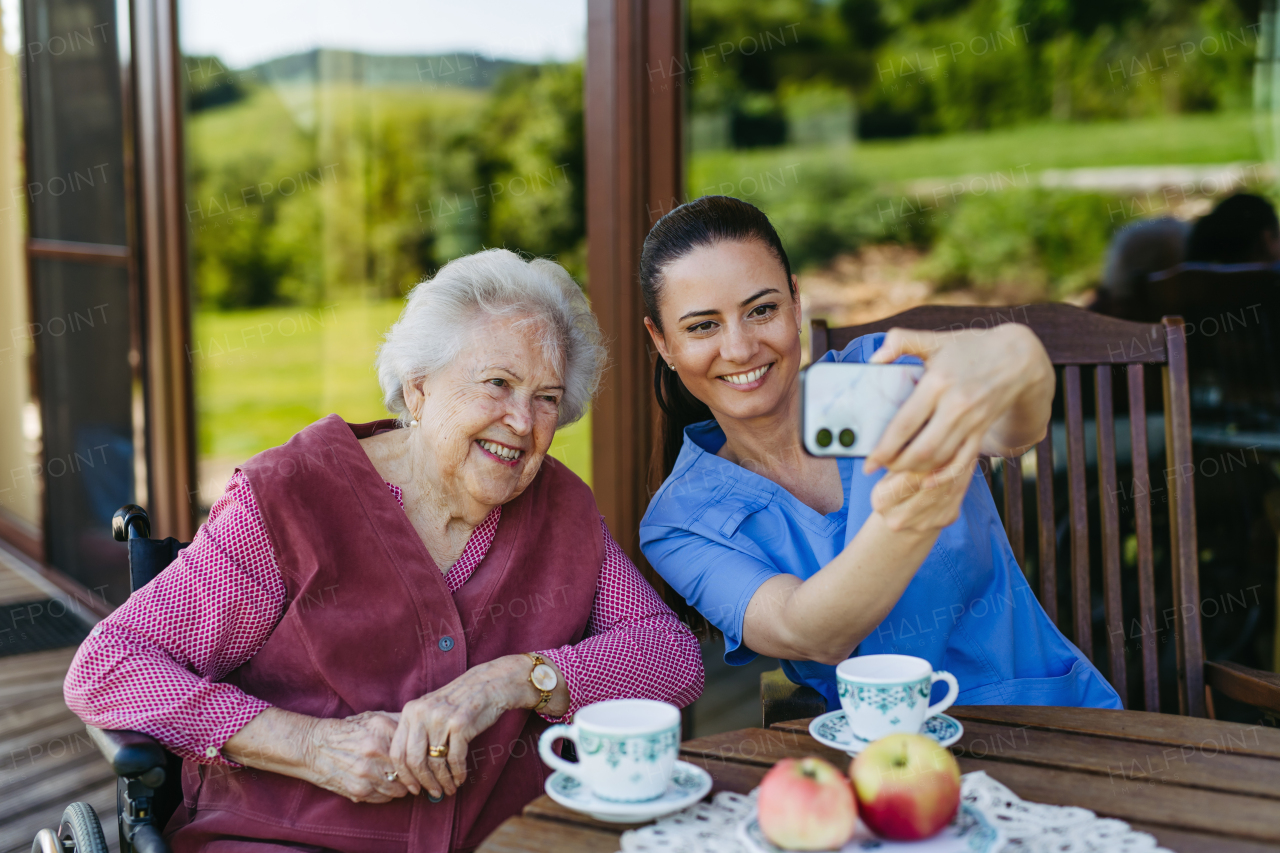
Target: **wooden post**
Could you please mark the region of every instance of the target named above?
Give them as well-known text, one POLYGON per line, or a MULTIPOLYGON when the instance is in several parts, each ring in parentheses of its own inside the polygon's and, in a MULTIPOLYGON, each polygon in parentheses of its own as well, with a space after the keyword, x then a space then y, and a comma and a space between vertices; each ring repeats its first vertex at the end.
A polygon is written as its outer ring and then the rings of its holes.
POLYGON ((682 108, 685 75, 674 73, 673 63, 683 56, 683 9, 679 0, 589 0, 585 103, 587 192, 588 292, 610 349, 610 365, 593 408, 593 486, 597 501, 614 538, 653 583, 657 580, 639 552, 638 523, 662 477, 657 448, 657 407, 652 388, 653 352, 643 324, 643 309, 637 274, 640 250, 649 226, 683 199, 683 155, 682 108))
POLYGON ((131 5, 134 31, 135 145, 143 307, 144 366, 149 480, 149 509, 155 538, 171 536, 186 541, 194 537, 197 487, 191 362, 188 355, 190 316, 187 281, 186 228, 183 213, 185 178, 183 162, 181 87, 178 78, 176 0, 142 0, 131 5))

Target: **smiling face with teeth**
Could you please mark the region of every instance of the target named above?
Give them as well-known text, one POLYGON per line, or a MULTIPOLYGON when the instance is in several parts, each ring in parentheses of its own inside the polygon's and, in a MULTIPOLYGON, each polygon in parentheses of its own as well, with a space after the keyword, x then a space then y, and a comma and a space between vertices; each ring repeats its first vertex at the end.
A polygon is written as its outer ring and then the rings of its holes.
POLYGON ((509 502, 524 491, 538 471, 554 437, 563 389, 561 356, 541 343, 546 324, 537 318, 488 316, 477 319, 457 357, 444 371, 404 387, 406 403, 420 424, 410 432, 409 441, 416 443, 415 456, 433 488, 471 506, 482 518, 486 508, 509 502))
POLYGON ((647 317, 645 323, 663 359, 674 366, 686 388, 709 407, 723 424, 723 418, 747 420, 779 414, 795 396, 800 358, 800 302, 791 293, 782 264, 764 243, 728 241, 695 248, 664 268, 660 310, 662 330, 647 317))

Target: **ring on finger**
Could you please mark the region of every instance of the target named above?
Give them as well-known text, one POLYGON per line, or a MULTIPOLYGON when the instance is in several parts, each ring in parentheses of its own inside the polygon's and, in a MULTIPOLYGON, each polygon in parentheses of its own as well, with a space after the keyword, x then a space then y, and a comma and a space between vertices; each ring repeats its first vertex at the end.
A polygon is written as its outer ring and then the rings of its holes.
POLYGON ((433 758, 442 758, 446 756, 447 752, 447 747, 443 745, 439 746, 431 746, 428 750, 428 755, 433 758))
POLYGON ((384 774, 384 778, 389 782, 395 781, 398 777, 398 772, 393 770, 384 774))

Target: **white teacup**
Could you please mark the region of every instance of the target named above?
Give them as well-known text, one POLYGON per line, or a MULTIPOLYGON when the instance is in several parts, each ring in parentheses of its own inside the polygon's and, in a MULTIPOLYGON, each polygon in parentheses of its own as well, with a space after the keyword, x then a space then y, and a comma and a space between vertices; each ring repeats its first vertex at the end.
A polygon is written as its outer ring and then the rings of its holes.
POLYGON ((949 708, 957 698, 959 690, 957 679, 949 672, 934 672, 928 660, 912 656, 889 654, 856 656, 841 662, 836 669, 838 695, 851 731, 855 737, 868 742, 895 733, 918 733, 928 718, 949 708), (949 689, 945 699, 929 705, 932 683, 942 680, 948 683, 949 689))
POLYGON ((554 725, 543 732, 539 742, 539 754, 550 767, 573 777, 586 786, 599 798, 619 802, 639 802, 657 798, 665 792, 673 775, 678 752, 681 726, 680 711, 666 702, 640 699, 619 699, 595 703, 578 710, 571 725, 554 725), (568 762, 555 755, 551 746, 561 737, 575 743, 578 763, 568 762))

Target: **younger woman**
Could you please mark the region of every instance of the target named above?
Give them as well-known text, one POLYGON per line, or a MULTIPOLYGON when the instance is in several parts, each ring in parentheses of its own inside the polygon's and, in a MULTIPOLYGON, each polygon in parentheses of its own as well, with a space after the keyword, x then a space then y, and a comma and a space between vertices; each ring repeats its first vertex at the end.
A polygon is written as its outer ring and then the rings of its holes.
POLYGON ((675 209, 654 225, 643 247, 640 274, 647 311, 645 323, 660 355, 654 386, 665 415, 666 480, 649 506, 640 528, 642 551, 665 580, 725 634, 727 663, 746 664, 758 654, 780 658, 788 678, 815 687, 836 708, 834 665, 854 654, 899 653, 921 657, 960 680, 959 704, 1029 704, 1120 708, 1120 698, 1089 661, 1048 620, 1013 557, 988 487, 974 465, 979 453, 1007 456, 1027 449, 1045 435, 1054 389, 1054 371, 1038 338, 1025 326, 1010 324, 981 332, 940 333, 897 331, 859 338, 826 360, 887 363, 909 356, 924 362, 926 374, 866 460, 812 458, 801 447, 799 382, 801 307, 787 256, 775 230, 760 210, 735 198, 704 197, 675 209))

